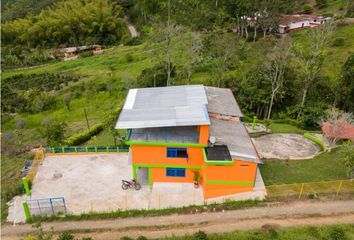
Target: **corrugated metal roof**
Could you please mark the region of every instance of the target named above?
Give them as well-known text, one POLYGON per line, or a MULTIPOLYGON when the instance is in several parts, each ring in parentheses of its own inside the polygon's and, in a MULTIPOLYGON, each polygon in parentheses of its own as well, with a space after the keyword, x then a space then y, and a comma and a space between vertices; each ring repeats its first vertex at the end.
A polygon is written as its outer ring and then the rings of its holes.
POLYGON ((211 113, 222 114, 222 115, 238 117, 242 117, 244 116, 241 111, 239 107, 231 90, 227 88, 223 88, 209 87, 206 86, 205 89, 208 101, 208 112, 211 113))
POLYGON ((239 122, 229 121, 218 119, 211 118, 210 132, 210 136, 216 137, 216 145, 227 145, 231 155, 234 160, 241 160, 258 163, 263 163, 259 158, 254 146, 243 124, 239 122))
POLYGON ((207 112, 207 106, 208 102, 203 85, 189 85, 187 86, 179 86, 165 87, 151 88, 131 89, 128 94, 127 98, 116 125, 116 129, 142 128, 153 127, 182 126, 205 125, 209 125, 210 121, 207 112))

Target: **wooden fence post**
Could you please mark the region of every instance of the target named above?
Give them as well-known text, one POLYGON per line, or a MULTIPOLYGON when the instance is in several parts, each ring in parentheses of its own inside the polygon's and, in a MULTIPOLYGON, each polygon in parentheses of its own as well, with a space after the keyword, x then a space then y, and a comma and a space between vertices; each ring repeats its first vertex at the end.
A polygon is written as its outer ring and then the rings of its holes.
POLYGON ((341 180, 336 192, 336 196, 338 196, 342 186, 343 182, 343 180, 341 180))
POLYGON ((302 195, 304 186, 304 183, 302 183, 300 191, 298 198, 300 199, 302 195))

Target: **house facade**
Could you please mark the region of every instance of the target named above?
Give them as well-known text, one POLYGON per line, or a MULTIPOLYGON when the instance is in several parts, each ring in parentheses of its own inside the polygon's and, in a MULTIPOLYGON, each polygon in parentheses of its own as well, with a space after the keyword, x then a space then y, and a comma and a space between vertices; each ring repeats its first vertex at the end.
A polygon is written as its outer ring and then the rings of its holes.
POLYGON ((318 16, 305 14, 296 14, 294 15, 282 15, 279 22, 278 32, 281 34, 284 34, 294 30, 306 28, 311 27, 315 27, 315 26, 323 24, 331 20, 331 18, 329 17, 318 16))
POLYGON ((193 183, 197 180, 203 191, 204 199, 209 199, 244 192, 250 192, 254 190, 257 178, 261 178, 258 167, 261 162, 250 138, 242 122, 243 116, 231 90, 211 87, 205 87, 201 85, 135 89, 130 90, 116 125, 116 129, 126 129, 128 134, 126 144, 130 146, 129 160, 132 166, 132 177, 138 181, 143 181, 138 171, 145 170, 148 184, 152 189, 156 183, 193 183))

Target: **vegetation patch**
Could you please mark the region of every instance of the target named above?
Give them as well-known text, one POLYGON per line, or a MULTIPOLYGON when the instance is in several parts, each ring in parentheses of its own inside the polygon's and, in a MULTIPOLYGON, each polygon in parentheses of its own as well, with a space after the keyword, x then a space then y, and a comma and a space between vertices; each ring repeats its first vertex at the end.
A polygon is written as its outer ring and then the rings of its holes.
POLYGON ((233 210, 253 207, 257 206, 261 206, 266 203, 261 201, 255 200, 247 200, 245 201, 227 201, 223 203, 217 204, 210 204, 203 206, 192 206, 176 208, 159 209, 145 210, 135 210, 119 211, 96 213, 97 212, 90 213, 86 213, 78 215, 74 215, 58 216, 51 217, 37 216, 30 219, 29 223, 40 222, 65 221, 78 221, 83 220, 106 219, 122 218, 135 217, 144 217, 159 216, 177 214, 189 214, 205 212, 214 212, 228 210, 233 210))
POLYGON ((326 152, 319 155, 312 159, 304 160, 293 160, 289 161, 279 160, 264 160, 264 164, 260 168, 262 175, 264 181, 266 185, 285 184, 309 182, 313 182, 334 180, 338 180, 347 179, 346 168, 345 163, 344 156, 339 149, 335 149, 330 152, 326 152))

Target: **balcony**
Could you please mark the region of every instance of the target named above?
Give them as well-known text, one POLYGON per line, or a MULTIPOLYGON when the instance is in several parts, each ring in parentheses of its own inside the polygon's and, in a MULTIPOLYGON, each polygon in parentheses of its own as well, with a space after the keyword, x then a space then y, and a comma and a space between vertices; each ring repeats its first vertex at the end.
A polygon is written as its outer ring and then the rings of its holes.
POLYGON ((199 134, 198 130, 196 126, 184 126, 182 127, 171 127, 155 128, 151 128, 131 129, 130 136, 128 141, 133 142, 153 142, 176 143, 188 143, 199 144, 199 134))

